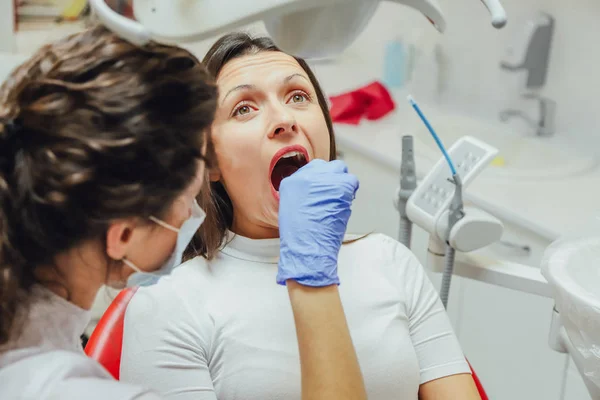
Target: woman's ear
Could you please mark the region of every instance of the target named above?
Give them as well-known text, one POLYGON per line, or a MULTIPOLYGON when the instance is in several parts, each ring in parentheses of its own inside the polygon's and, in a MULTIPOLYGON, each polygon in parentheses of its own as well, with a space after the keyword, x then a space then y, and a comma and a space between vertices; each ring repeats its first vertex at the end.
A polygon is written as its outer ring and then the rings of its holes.
POLYGON ((117 222, 111 223, 106 234, 106 251, 109 257, 114 260, 120 260, 124 258, 132 241, 133 230, 135 226, 133 221, 122 220, 117 222))

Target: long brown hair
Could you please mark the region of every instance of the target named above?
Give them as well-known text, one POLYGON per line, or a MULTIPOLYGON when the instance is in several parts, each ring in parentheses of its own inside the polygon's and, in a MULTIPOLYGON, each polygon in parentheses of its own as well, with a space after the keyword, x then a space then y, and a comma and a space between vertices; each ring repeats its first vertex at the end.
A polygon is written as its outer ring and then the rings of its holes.
MULTIPOLYGON (((222 183, 218 182, 209 182, 208 174, 205 179, 204 187, 198 200, 200 205, 207 213, 206 219, 196 235, 193 244, 194 251, 187 254, 188 258, 199 254, 209 259, 213 257, 221 246, 233 222, 233 205, 222 183)), ((224 66, 230 61, 241 56, 263 52, 277 52, 281 51, 270 38, 264 37, 254 38, 245 33, 239 32, 224 35, 212 46, 204 58, 203 63, 209 72, 216 78, 224 66)), ((330 139, 330 160, 334 160, 336 156, 336 146, 333 127, 326 98, 316 77, 304 59, 294 57, 300 66, 307 74, 316 92, 319 105, 324 115, 330 139)))
POLYGON ((0 345, 7 341, 15 324, 15 316, 27 302, 31 288, 35 282, 34 269, 41 265, 54 265, 55 256, 88 240, 105 240, 106 231, 113 221, 123 218, 139 218, 144 221, 151 215, 162 216, 196 176, 198 163, 204 156, 199 151, 208 140, 207 133, 216 111, 217 91, 214 81, 195 57, 181 48, 153 43, 143 47, 134 46, 100 26, 41 48, 31 59, 14 71, 0 90, 0 345))

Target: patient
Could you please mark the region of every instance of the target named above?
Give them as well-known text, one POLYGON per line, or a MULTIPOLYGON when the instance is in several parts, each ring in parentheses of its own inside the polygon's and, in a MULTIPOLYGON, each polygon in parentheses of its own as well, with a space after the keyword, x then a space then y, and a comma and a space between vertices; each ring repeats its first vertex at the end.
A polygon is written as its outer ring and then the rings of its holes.
MULTIPOLYGON (((218 108, 212 128, 213 142, 219 168, 210 172, 211 187, 199 201, 208 215, 196 238, 195 248, 199 255, 175 269, 170 277, 162 278, 156 285, 140 289, 127 309, 120 379, 150 386, 169 398, 213 400, 254 399, 301 399, 299 354, 291 307, 285 286, 276 284, 277 263, 280 256, 278 217, 279 185, 283 179, 314 159, 333 160, 336 154, 333 130, 325 98, 314 75, 304 61, 281 52, 266 38, 255 39, 241 33, 223 36, 209 51, 203 62, 217 78, 219 89, 218 108)), ((410 251, 388 236, 375 234, 362 238, 348 237, 338 257, 339 290, 370 400, 479 399, 470 371, 437 293, 419 263, 410 251)))

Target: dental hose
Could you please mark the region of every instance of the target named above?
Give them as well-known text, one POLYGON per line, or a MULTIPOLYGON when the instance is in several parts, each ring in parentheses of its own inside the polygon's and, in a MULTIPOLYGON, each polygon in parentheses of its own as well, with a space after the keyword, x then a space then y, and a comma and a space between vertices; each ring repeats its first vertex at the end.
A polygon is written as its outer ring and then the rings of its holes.
MULTIPOLYGON (((449 207, 448 226, 446 237, 445 265, 442 278, 442 284, 440 290, 440 297, 444 307, 447 308, 450 288, 454 267, 456 250, 450 245, 450 233, 457 222, 464 217, 464 208, 462 194, 463 188, 461 179, 457 172, 451 159, 440 139, 414 99, 409 95, 407 99, 429 131, 434 139, 447 162, 452 174, 452 180, 455 185, 455 191, 449 207)), ((406 203, 404 203, 404 215, 400 203, 399 206, 401 216, 400 237, 403 238, 403 219, 406 215, 406 203)), ((410 139, 410 150, 412 155, 412 136, 410 139)), ((402 186, 399 190, 399 203, 402 193, 402 186)), ((405 142, 403 137, 403 159, 404 157, 404 146, 405 142)), ((402 165, 404 167, 404 158, 402 165)), ((414 167, 414 158, 412 166, 414 167)))
MULTIPOLYGON (((412 223, 409 219, 406 212, 406 206, 409 198, 415 190, 417 183, 413 146, 413 136, 403 136, 402 141, 402 153, 400 186, 397 193, 396 206, 400 214, 399 235, 399 242, 411 249, 412 223)), ((451 283, 453 274, 456 250, 449 243, 450 233, 455 224, 464 216, 462 193, 462 180, 458 174, 453 174, 453 181, 456 187, 453 198, 449 207, 448 226, 446 237, 445 265, 442 278, 442 282, 440 290, 440 297, 444 308, 447 308, 451 283)))
POLYGON ((415 164, 413 146, 413 136, 406 135, 402 137, 402 153, 400 175, 400 186, 397 193, 397 202, 396 207, 400 213, 399 234, 399 241, 408 248, 410 249, 411 245, 412 229, 412 223, 407 216, 406 207, 408 201, 415 189, 417 185, 416 171, 415 164))
POLYGON ((464 217, 464 207, 462 195, 462 180, 458 174, 453 174, 453 181, 456 187, 452 200, 449 207, 448 226, 446 237, 445 267, 443 272, 442 281, 440 292, 440 297, 444 308, 447 308, 451 281, 453 274, 456 250, 450 245, 450 234, 455 224, 464 217))

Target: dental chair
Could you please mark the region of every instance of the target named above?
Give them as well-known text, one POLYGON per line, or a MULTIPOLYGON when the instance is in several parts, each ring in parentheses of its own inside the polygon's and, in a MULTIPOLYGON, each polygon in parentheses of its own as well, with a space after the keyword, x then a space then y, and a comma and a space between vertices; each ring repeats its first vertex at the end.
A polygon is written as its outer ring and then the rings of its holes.
POLYGON ((112 302, 102 316, 87 343, 85 349, 85 353, 90 357, 102 365, 115 379, 119 380, 120 365, 122 345, 124 320, 126 309, 128 304, 133 297, 138 288, 136 287, 132 287, 122 290, 112 302))
MULTIPOLYGON (((85 349, 87 355, 101 364, 115 379, 119 379, 123 332, 124 318, 127 306, 137 290, 137 286, 123 289, 112 302, 103 315, 89 339, 85 349)), ((489 400, 478 377, 470 365, 473 379, 482 400, 489 400)))

